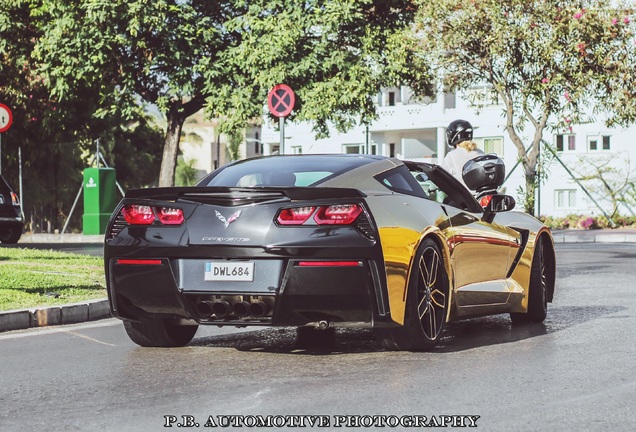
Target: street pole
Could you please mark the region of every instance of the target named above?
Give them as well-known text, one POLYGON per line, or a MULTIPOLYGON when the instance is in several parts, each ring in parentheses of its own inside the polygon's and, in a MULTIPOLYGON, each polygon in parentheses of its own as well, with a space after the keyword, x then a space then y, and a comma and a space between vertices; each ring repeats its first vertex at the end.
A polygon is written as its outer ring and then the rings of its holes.
POLYGON ((284 133, 285 118, 286 117, 282 116, 279 118, 280 141, 280 144, 279 155, 284 154, 284 138, 285 140, 284 133))
POLYGON ((18 147, 19 170, 19 185, 20 201, 20 205, 21 213, 24 217, 23 204, 23 184, 22 165, 21 146, 18 147))
POLYGON ((96 156, 95 158, 97 163, 97 167, 99 170, 100 166, 100 146, 99 137, 96 141, 96 156))

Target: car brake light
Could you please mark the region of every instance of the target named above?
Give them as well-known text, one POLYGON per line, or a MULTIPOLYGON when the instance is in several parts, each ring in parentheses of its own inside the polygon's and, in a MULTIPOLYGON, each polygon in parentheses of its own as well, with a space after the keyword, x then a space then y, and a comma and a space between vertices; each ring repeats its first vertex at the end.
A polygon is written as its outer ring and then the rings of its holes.
POLYGON ((16 206, 20 204, 19 198, 17 194, 13 192, 11 192, 11 194, 12 204, 16 206))
POLYGON ((362 261, 300 261, 297 266, 304 267, 358 267, 362 266, 362 261))
POLYGON ((304 207, 290 208, 281 210, 277 218, 277 222, 282 225, 302 225, 313 213, 315 211, 315 207, 307 206, 309 207, 304 207))
POLYGON ((129 224, 134 225, 148 225, 152 224, 155 218, 154 212, 150 206, 138 205, 127 205, 122 208, 122 213, 125 219, 129 224))
POLYGON ((122 265, 162 265, 162 260, 158 259, 117 259, 115 264, 122 265))
POLYGON ((161 207, 157 209, 157 215, 159 219, 162 224, 171 225, 180 225, 184 220, 183 212, 180 208, 161 207))
POLYGON ((314 219, 318 225, 346 225, 351 224, 355 221, 362 211, 361 205, 355 204, 339 204, 323 207, 321 207, 318 211, 314 219))

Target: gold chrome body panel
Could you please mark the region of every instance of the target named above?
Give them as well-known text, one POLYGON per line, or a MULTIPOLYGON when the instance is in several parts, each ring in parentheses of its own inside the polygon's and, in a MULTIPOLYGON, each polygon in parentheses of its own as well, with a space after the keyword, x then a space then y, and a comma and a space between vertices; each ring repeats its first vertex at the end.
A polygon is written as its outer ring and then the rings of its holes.
POLYGON ((424 238, 431 236, 436 239, 442 250, 450 287, 450 305, 446 321, 470 317, 511 312, 527 312, 530 274, 536 239, 539 234, 547 236, 552 244, 550 232, 537 220, 523 213, 517 212, 498 213, 491 224, 483 222, 481 214, 468 213, 447 205, 415 197, 394 194, 390 196, 384 195, 368 196, 367 201, 375 217, 385 262, 386 281, 391 319, 398 324, 404 324, 406 296, 412 264, 419 245, 424 238))

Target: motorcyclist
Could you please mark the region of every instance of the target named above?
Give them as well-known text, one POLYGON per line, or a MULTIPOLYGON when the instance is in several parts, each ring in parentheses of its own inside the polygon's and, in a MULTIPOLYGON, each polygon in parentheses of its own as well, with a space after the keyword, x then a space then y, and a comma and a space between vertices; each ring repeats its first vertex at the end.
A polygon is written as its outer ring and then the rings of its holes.
POLYGON ((478 149, 476 144, 473 140, 473 127, 468 121, 459 119, 450 123, 446 130, 447 144, 454 149, 447 153, 441 165, 445 169, 461 182, 465 185, 462 176, 462 170, 464 166, 468 161, 484 154, 482 150, 478 149))

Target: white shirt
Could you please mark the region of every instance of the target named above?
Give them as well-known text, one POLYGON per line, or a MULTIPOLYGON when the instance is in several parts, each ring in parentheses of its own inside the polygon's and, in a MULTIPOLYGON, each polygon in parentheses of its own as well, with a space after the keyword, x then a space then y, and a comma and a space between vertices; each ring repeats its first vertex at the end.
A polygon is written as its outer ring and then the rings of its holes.
POLYGON ((470 160, 485 154, 482 150, 476 148, 472 151, 468 151, 462 147, 459 146, 446 154, 441 166, 449 172, 463 184, 466 186, 462 178, 462 170, 464 165, 470 160))

